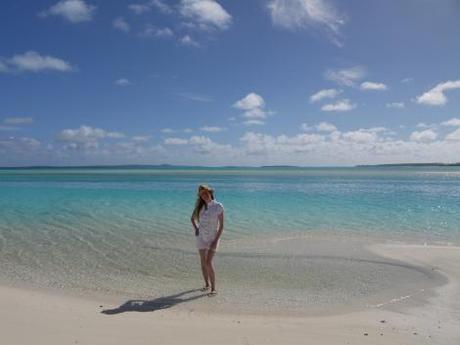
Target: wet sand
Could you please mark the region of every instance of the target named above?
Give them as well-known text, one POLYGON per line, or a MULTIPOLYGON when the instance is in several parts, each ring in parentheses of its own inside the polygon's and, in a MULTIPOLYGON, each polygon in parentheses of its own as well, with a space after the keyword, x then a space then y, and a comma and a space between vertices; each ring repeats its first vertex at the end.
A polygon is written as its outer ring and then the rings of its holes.
MULTIPOLYGON (((248 295, 240 298, 243 302, 235 303, 231 288, 222 289, 220 295, 211 299, 188 287, 165 294, 146 298, 98 297, 94 295, 74 297, 44 289, 29 289, 4 286, 0 288, 0 304, 1 308, 0 329, 5 344, 183 344, 292 344, 296 343, 357 344, 459 344, 460 337, 460 247, 392 244, 370 244, 367 249, 379 255, 380 260, 370 259, 359 256, 360 260, 379 261, 359 264, 372 265, 369 271, 376 275, 387 274, 390 280, 387 288, 352 298, 342 304, 328 303, 327 312, 314 303, 310 303, 311 308, 303 313, 288 304, 276 309, 274 304, 266 308, 254 308, 263 289, 248 289, 248 295), (418 290, 414 289, 413 278, 405 282, 402 276, 411 273, 417 280, 418 290), (381 265, 395 267, 395 271, 391 270, 374 271, 381 265), (246 308, 244 301, 251 298, 256 300, 246 308)), ((318 253, 311 252, 304 260, 334 261, 334 255, 318 248, 318 253)), ((228 261, 232 254, 228 252, 229 257, 222 256, 222 263, 228 261)), ((352 266, 340 266, 336 269, 347 269, 352 266)), ((344 257, 334 249, 337 257, 344 257)), ((293 289, 292 296, 296 296, 297 290, 293 289)), ((291 305, 297 303, 295 297, 291 305)), ((331 274, 325 269, 324 274, 331 274)))

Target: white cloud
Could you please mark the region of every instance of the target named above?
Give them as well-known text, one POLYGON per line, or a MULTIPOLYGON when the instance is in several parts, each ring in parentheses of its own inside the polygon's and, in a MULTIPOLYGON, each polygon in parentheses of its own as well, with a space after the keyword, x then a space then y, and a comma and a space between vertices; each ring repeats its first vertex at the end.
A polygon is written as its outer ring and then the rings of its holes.
POLYGON ((142 4, 132 4, 128 5, 128 8, 133 12, 138 15, 139 15, 143 14, 152 10, 152 8, 155 8, 161 11, 162 13, 169 14, 173 12, 172 8, 161 0, 151 0, 147 2, 142 4))
POLYGON ((141 36, 147 37, 162 38, 169 38, 174 36, 174 32, 169 27, 159 28, 154 26, 150 24, 147 24, 144 30, 141 34, 141 36))
POLYGON ((119 79, 114 82, 116 84, 114 85, 121 86, 128 86, 133 84, 127 79, 125 78, 121 78, 119 79))
POLYGON ((165 128, 160 130, 162 131, 160 132, 165 133, 173 133, 174 131, 170 128, 165 128))
POLYGON ((426 129, 428 130, 420 131, 415 131, 411 133, 410 138, 411 141, 420 142, 425 142, 423 143, 435 141, 437 137, 437 133, 432 129, 426 129))
POLYGON ((150 2, 150 6, 155 7, 162 12, 166 14, 172 13, 172 8, 164 2, 161 0, 151 0, 150 2))
POLYGON ((312 144, 317 143, 323 140, 325 138, 321 135, 315 134, 298 134, 293 137, 289 137, 285 135, 281 135, 277 137, 276 138, 276 143, 280 144, 281 145, 296 145, 300 146, 312 144))
POLYGON ((448 134, 445 138, 445 140, 449 141, 453 141, 458 142, 460 141, 460 128, 448 134))
POLYGON ((234 107, 243 110, 250 110, 258 108, 262 108, 265 106, 265 102, 263 98, 259 95, 253 92, 247 95, 242 99, 238 100, 233 106, 234 107))
POLYGON ((361 84, 360 87, 363 90, 377 90, 381 91, 383 90, 387 90, 387 85, 383 84, 384 83, 379 83, 366 81, 361 84))
POLYGON ((407 83, 413 81, 413 78, 405 78, 401 80, 401 83, 407 83))
POLYGON ((250 132, 246 132, 239 140, 245 144, 244 152, 249 155, 259 155, 285 153, 296 153, 309 151, 316 145, 323 144, 325 137, 317 134, 299 134, 292 137, 286 136, 287 135, 272 136, 260 133, 250 132))
POLYGON ((332 132, 337 130, 336 126, 333 125, 333 124, 326 122, 322 122, 315 126, 315 127, 318 131, 327 132, 332 132))
POLYGON ((224 30, 228 28, 232 21, 232 17, 219 3, 213 0, 181 0, 179 7, 179 11, 181 15, 195 23, 202 29, 207 30, 211 28, 224 30))
POLYGON ((125 136, 123 133, 117 132, 113 132, 107 131, 103 129, 90 127, 91 126, 82 126, 77 129, 65 129, 60 132, 57 137, 58 141, 66 143, 66 148, 73 149, 96 149, 99 147, 98 140, 101 139, 105 139, 109 138, 114 139, 119 139, 125 136))
POLYGON ((118 30, 125 32, 129 32, 130 30, 130 25, 121 17, 117 18, 113 21, 113 27, 118 30))
POLYGON ((151 6, 148 4, 129 4, 128 7, 131 11, 138 15, 142 14, 151 10, 151 6))
POLYGON ((321 108, 322 111, 335 111, 342 112, 349 111, 355 108, 356 108, 356 104, 352 104, 349 99, 343 99, 339 100, 335 103, 323 105, 321 108))
POLYGON ((27 137, 10 137, 2 140, 0 137, 0 153, 7 154, 30 154, 35 155, 35 151, 42 147, 42 143, 38 140, 33 138, 27 137))
POLYGON ((319 29, 324 30, 333 42, 341 47, 340 36, 340 29, 345 23, 345 18, 329 3, 325 0, 270 0, 268 6, 273 24, 280 27, 290 30, 306 29, 310 29, 314 30, 319 29))
POLYGON ((340 85, 349 86, 349 87, 354 86, 357 82, 365 77, 366 73, 365 68, 361 66, 354 66, 354 67, 338 70, 330 70, 326 71, 324 77, 328 80, 334 81, 340 85))
POLYGON ((346 140, 355 143, 369 143, 374 142, 377 140, 378 136, 376 132, 375 131, 371 131, 360 129, 359 130, 346 132, 342 134, 342 137, 346 140))
POLYGON ((401 109, 405 108, 405 103, 403 102, 393 102, 391 103, 386 103, 386 107, 389 108, 394 108, 401 109))
POLYGON ((214 133, 224 131, 225 129, 226 128, 211 126, 205 126, 200 128, 201 131, 214 133))
POLYGON ((61 16, 72 23, 76 23, 88 21, 92 20, 97 8, 96 6, 88 4, 82 0, 63 0, 52 6, 47 10, 40 13, 40 16, 45 17, 52 15, 61 16))
POLYGON ((247 120, 242 123, 247 126, 260 125, 264 125, 266 121, 258 120, 252 119, 254 120, 247 120))
POLYGON ((251 92, 243 98, 234 103, 233 107, 244 111, 242 116, 247 119, 244 123, 246 125, 258 125, 265 124, 263 120, 267 118, 267 113, 264 109, 265 105, 264 99, 259 95, 253 92, 251 92))
POLYGON ((447 103, 447 99, 444 93, 446 91, 460 88, 460 80, 455 81, 449 81, 441 83, 437 85, 432 89, 419 96, 416 97, 417 103, 421 104, 430 105, 444 105, 447 103))
POLYGON ((19 125, 30 124, 34 122, 33 118, 29 117, 8 117, 4 119, 3 123, 7 125, 19 125))
POLYGON ((186 46, 197 47, 199 46, 198 42, 191 38, 192 37, 188 35, 184 35, 180 40, 180 43, 186 46))
POLYGON ((61 59, 55 57, 49 56, 43 56, 38 53, 34 51, 29 51, 21 55, 15 55, 11 58, 6 60, 5 61, 8 66, 8 71, 22 71, 39 72, 47 70, 57 71, 62 72, 68 72, 74 69, 69 63, 61 59))
POLYGON ((176 146, 180 145, 184 145, 188 144, 188 140, 187 139, 177 138, 167 138, 164 140, 164 144, 167 145, 174 145, 176 146))
POLYGON ((160 28, 156 31, 156 35, 157 37, 168 38, 174 36, 174 32, 169 28, 167 27, 163 27, 165 28, 160 28))
POLYGON ((317 102, 324 99, 329 98, 334 98, 341 92, 340 90, 332 89, 324 89, 317 92, 310 97, 310 102, 317 102))
POLYGON ((452 118, 451 120, 445 121, 440 124, 443 126, 451 126, 455 127, 459 126, 460 128, 460 118, 452 118))
POLYGON ((302 123, 300 127, 301 130, 307 132, 311 131, 316 127, 310 126, 306 123, 302 123))

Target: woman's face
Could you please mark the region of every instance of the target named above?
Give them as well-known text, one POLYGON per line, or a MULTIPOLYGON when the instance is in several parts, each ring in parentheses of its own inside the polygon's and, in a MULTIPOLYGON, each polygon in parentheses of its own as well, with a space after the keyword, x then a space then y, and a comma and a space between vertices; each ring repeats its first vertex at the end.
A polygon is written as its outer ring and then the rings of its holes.
POLYGON ((204 189, 202 189, 199 191, 199 195, 202 200, 208 203, 209 202, 211 201, 211 196, 208 190, 204 189))

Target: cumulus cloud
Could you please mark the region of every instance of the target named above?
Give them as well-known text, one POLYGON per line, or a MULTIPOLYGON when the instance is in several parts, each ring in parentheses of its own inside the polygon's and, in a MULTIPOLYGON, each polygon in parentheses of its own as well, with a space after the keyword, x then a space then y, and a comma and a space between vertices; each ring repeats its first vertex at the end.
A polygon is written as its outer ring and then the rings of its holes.
POLYGON ((375 90, 380 91, 387 90, 387 85, 383 84, 384 83, 379 83, 366 81, 366 82, 361 83, 360 88, 363 90, 375 90))
POLYGON ((437 133, 432 129, 426 129, 428 130, 419 131, 415 131, 411 133, 410 138, 411 141, 420 142, 431 142, 437 139, 437 133))
POLYGON ((173 30, 168 27, 159 28, 154 26, 150 24, 146 24, 144 31, 139 35, 146 37, 161 38, 169 38, 174 36, 174 34, 173 30))
POLYGON ((103 139, 111 138, 112 139, 119 139, 125 136, 123 133, 117 132, 113 132, 107 131, 103 129, 90 127, 91 126, 82 126, 77 129, 64 129, 59 133, 57 138, 59 142, 67 143, 67 148, 76 149, 93 149, 98 148, 98 140, 103 139))
POLYGON ((339 100, 335 103, 323 105, 321 108, 322 111, 332 112, 330 111, 342 112, 349 111, 355 108, 356 108, 356 104, 352 104, 349 99, 342 99, 340 100, 339 100))
MULTIPOLYGON (((29 51, 23 54, 15 55, 8 59, 4 60, 3 64, 5 67, 3 71, 6 72, 19 72, 23 71, 28 72, 40 72, 50 70, 50 71, 67 72, 74 70, 74 68, 67 62, 61 59, 51 56, 44 56, 34 51, 29 51)), ((0 68, 0 72, 2 71, 0 68)))
POLYGON ((340 37, 340 29, 345 23, 345 17, 341 14, 327 0, 269 0, 268 7, 272 21, 274 25, 283 28, 290 30, 309 29, 316 30, 318 29, 324 31, 336 45, 341 46, 340 37))
POLYGON ((460 118, 452 118, 451 120, 445 121, 440 124, 443 126, 447 126, 460 127, 460 118))
POLYGON ((337 84, 350 87, 355 85, 358 81, 364 78, 366 74, 365 68, 361 66, 355 66, 353 67, 344 69, 334 70, 327 70, 323 76, 327 79, 336 82, 337 84))
POLYGON ((244 111, 243 116, 246 120, 245 125, 257 124, 264 124, 263 120, 267 118, 267 113, 264 109, 265 105, 264 99, 259 95, 253 92, 251 92, 243 98, 234 103, 233 107, 244 111))
POLYGON ((116 84, 114 85, 121 86, 128 86, 133 84, 127 79, 125 78, 121 78, 119 79, 114 82, 116 84))
POLYGON ((193 39, 192 38, 190 35, 185 35, 178 41, 183 45, 193 47, 198 47, 199 45, 199 43, 193 39))
POLYGON ((151 10, 151 7, 149 3, 144 3, 146 4, 130 4, 128 5, 128 9, 135 13, 135 14, 140 15, 151 10))
POLYGON ((392 102, 390 103, 386 103, 386 107, 389 108, 394 108, 401 109, 405 108, 405 103, 403 102, 392 102))
POLYGON ((130 30, 130 25, 121 17, 117 17, 113 22, 113 27, 118 30, 125 32, 129 32, 130 30))
POLYGON ((445 105, 447 102, 447 98, 445 95, 446 91, 460 88, 460 79, 455 81, 449 81, 441 83, 435 86, 435 87, 421 95, 416 97, 416 101, 420 104, 436 106, 439 105, 445 105))
POLYGON ((445 138, 445 140, 449 141, 453 141, 458 142, 460 141, 460 128, 448 134, 445 138))
POLYGON ((200 128, 201 131, 214 133, 224 131, 225 129, 225 128, 213 126, 205 126, 200 128))
POLYGON ((312 103, 320 101, 327 98, 334 98, 339 94, 342 92, 340 90, 332 89, 324 89, 317 92, 310 97, 310 102, 312 102, 312 103))
POLYGON ((265 121, 252 119, 253 120, 247 120, 243 121, 243 124, 247 126, 260 125, 264 125, 265 123, 265 121))
POLYGON ((167 138, 164 140, 164 144, 167 145, 184 145, 188 144, 188 140, 186 139, 180 138, 176 138, 170 137, 172 138, 167 138))
POLYGON ((7 154, 34 154, 34 151, 41 148, 42 144, 40 141, 34 138, 26 137, 11 137, 3 139, 0 138, 0 153, 7 154))
POLYGON ((245 144, 245 150, 248 155, 256 155, 279 152, 302 152, 309 151, 314 145, 324 141, 324 136, 316 134, 299 134, 291 137, 284 135, 274 136, 253 132, 246 132, 239 140, 245 144))
POLYGON ((247 95, 242 99, 238 100, 233 106, 236 108, 243 110, 247 110, 246 111, 259 108, 259 109, 264 107, 265 106, 265 102, 263 98, 259 95, 253 92, 247 95))
POLYGON ((332 132, 337 130, 336 126, 333 125, 333 124, 326 122, 322 122, 315 126, 315 127, 318 131, 327 132, 332 132))
POLYGON ((342 137, 346 140, 356 143, 367 143, 374 142, 378 139, 378 134, 374 131, 365 130, 363 129, 358 129, 360 130, 346 132, 342 134, 342 137))
POLYGON ((138 4, 130 4, 129 3, 128 8, 137 15, 140 15, 150 11, 153 9, 157 9, 161 12, 165 14, 170 14, 174 11, 172 7, 161 0, 151 0, 149 1, 144 3, 138 4))
POLYGON ((216 29, 225 30, 231 25, 232 19, 231 15, 216 1, 212 0, 182 0, 179 5, 179 11, 182 16, 198 25, 198 27, 205 30, 212 29, 216 29))
POLYGON ((167 5, 164 1, 160 0, 152 0, 149 2, 150 6, 151 6, 156 8, 162 12, 166 14, 168 14, 172 12, 172 10, 171 6, 167 5))
POLYGON ((75 23, 83 22, 92 20, 98 7, 88 4, 82 0, 62 0, 57 3, 46 10, 40 13, 40 16, 45 17, 53 15, 56 16, 60 16, 69 21, 75 23))

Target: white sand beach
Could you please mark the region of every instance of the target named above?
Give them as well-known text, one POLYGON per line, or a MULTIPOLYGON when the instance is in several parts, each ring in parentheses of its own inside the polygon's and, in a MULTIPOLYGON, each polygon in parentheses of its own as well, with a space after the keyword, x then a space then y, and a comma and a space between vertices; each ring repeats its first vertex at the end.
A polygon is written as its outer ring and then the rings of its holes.
POLYGON ((418 305, 408 302, 410 298, 396 298, 380 305, 353 312, 334 315, 301 317, 273 315, 253 315, 234 313, 215 313, 211 310, 205 311, 185 310, 173 307, 153 311, 146 308, 141 313, 139 308, 126 309, 120 308, 127 300, 108 303, 106 299, 71 297, 49 291, 23 289, 4 286, 0 288, 0 306, 1 310, 0 329, 3 344, 13 345, 112 344, 201 344, 395 344, 429 344, 456 345, 460 343, 460 246, 432 246, 383 244, 371 246, 371 250, 381 256, 399 260, 440 272, 448 278, 448 283, 438 288, 428 302, 418 305), (102 313, 101 310, 116 311, 112 313, 102 313))

